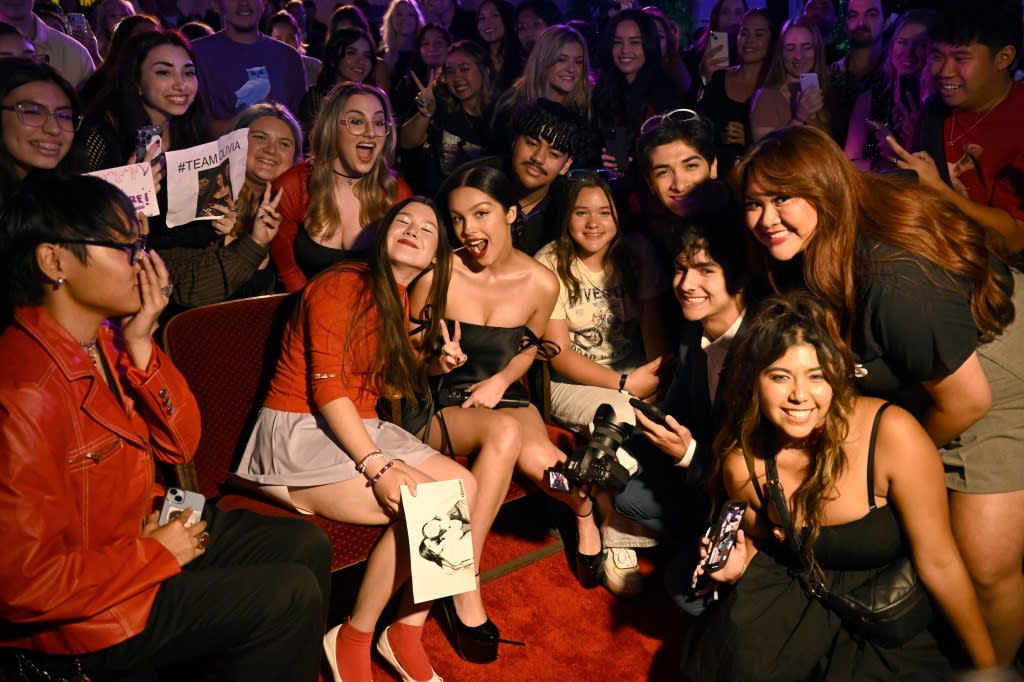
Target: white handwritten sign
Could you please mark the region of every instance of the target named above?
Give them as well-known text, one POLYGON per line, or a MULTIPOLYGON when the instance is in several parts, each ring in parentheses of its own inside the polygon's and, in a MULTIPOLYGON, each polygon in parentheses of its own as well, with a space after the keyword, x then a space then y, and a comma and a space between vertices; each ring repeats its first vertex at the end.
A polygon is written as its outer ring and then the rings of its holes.
POLYGON ((135 164, 96 171, 88 174, 103 179, 119 188, 132 202, 137 212, 141 211, 145 215, 149 217, 156 216, 160 214, 153 178, 152 168, 148 162, 135 164))
POLYGON ((228 133, 215 141, 183 150, 165 152, 168 195, 167 227, 175 227, 197 220, 214 220, 223 216, 225 209, 234 209, 237 198, 245 179, 245 168, 247 153, 248 127, 228 133))

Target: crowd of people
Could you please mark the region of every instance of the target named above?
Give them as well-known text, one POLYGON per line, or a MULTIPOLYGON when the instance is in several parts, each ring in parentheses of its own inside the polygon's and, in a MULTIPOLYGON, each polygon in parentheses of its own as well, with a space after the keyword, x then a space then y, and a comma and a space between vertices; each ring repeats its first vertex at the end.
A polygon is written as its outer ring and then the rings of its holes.
POLYGON ((695 680, 942 679, 957 668, 1024 669, 1024 324, 1015 316, 1024 247, 1024 87, 1017 79, 1024 21, 1019 0, 917 2, 808 0, 791 17, 738 0, 715 0, 706 27, 688 37, 661 7, 575 2, 571 15, 549 0, 397 0, 339 5, 326 22, 303 0, 212 0, 210 11, 183 13, 176 0, 101 0, 84 15, 41 1, 0 2, 0 267, 10 279, 0 298, 0 557, 0 668, 18 679, 108 679, 209 654, 225 679, 370 681, 374 648, 404 681, 440 680, 445 662, 428 658, 421 636, 431 608, 461 658, 484 665, 499 656, 501 606, 488 603, 478 572, 486 538, 516 472, 552 498, 576 529, 567 542, 579 584, 630 598, 647 588, 636 553, 649 548, 675 604, 695 618, 682 645, 681 674, 695 680), (159 325, 187 308, 275 292, 292 292, 295 303, 270 386, 232 480, 294 511, 386 529, 372 550, 349 618, 330 623, 330 543, 312 523, 205 506, 197 523, 183 513, 162 524, 153 510, 154 464, 188 462, 206 425, 184 379, 152 336, 159 325), (459 480, 458 559, 423 553, 444 568, 476 567, 476 589, 432 602, 414 601, 401 490, 436 480, 459 480), (865 590, 884 595, 894 568, 905 567, 935 613, 893 641, 849 619, 833 597, 865 590), (238 132, 247 138, 244 174, 225 165, 199 177, 195 219, 180 225, 167 219, 174 171, 166 157, 238 132), (542 362, 552 419, 623 470, 623 485, 554 485, 567 456, 551 442, 533 391, 542 362), (158 211, 147 219, 117 187, 88 173, 138 164, 151 171, 158 211), (745 510, 727 557, 709 566, 710 524, 726 502, 745 510), (606 418, 624 438, 608 450, 606 418))

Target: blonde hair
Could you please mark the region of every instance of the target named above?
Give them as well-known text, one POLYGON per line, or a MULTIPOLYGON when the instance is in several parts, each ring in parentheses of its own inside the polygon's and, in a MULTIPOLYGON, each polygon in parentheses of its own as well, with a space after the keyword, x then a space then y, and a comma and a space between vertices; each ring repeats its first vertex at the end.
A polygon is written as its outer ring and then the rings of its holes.
POLYGON ((398 59, 401 46, 401 38, 392 24, 392 16, 400 6, 407 5, 413 10, 416 22, 416 28, 413 34, 413 40, 418 34, 426 22, 416 0, 391 0, 389 5, 383 17, 380 31, 383 50, 383 59, 390 69, 393 68, 398 59))
POLYGON ((334 177, 333 162, 338 156, 340 120, 348 99, 357 94, 371 95, 379 100, 390 124, 383 149, 370 170, 354 186, 354 193, 360 203, 360 224, 365 227, 381 219, 393 203, 397 194, 397 176, 391 167, 396 147, 396 133, 391 104, 386 94, 379 88, 369 84, 346 81, 335 86, 325 98, 311 132, 311 148, 313 156, 310 162, 311 171, 308 186, 310 201, 304 220, 309 235, 326 239, 331 238, 341 226, 341 214, 333 195, 334 177))
POLYGON ((542 33, 526 62, 522 75, 509 90, 509 104, 514 108, 534 103, 539 99, 546 96, 548 81, 547 72, 557 61, 561 48, 570 43, 576 43, 581 46, 583 55, 583 73, 572 90, 565 97, 561 103, 565 106, 573 109, 589 120, 591 113, 591 103, 592 85, 590 79, 589 53, 585 39, 576 29, 563 25, 556 25, 548 28, 542 33))

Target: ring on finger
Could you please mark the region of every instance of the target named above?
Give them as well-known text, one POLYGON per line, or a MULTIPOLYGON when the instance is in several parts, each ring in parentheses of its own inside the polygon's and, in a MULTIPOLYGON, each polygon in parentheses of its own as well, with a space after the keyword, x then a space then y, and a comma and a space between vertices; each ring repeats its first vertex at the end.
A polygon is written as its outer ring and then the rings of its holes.
POLYGON ((165 298, 170 298, 174 290, 174 283, 170 283, 160 288, 160 292, 165 298))
POLYGON ((196 537, 197 548, 201 550, 205 550, 209 544, 211 537, 209 532, 204 531, 196 537))

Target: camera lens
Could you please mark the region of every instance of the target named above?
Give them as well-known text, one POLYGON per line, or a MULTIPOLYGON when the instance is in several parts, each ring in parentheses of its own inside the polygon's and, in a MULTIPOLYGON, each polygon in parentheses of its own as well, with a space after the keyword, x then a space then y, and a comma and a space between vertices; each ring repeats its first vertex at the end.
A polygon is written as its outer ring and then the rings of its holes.
POLYGON ((182 495, 179 494, 174 496, 174 501, 179 503, 183 502, 184 498, 182 495))

